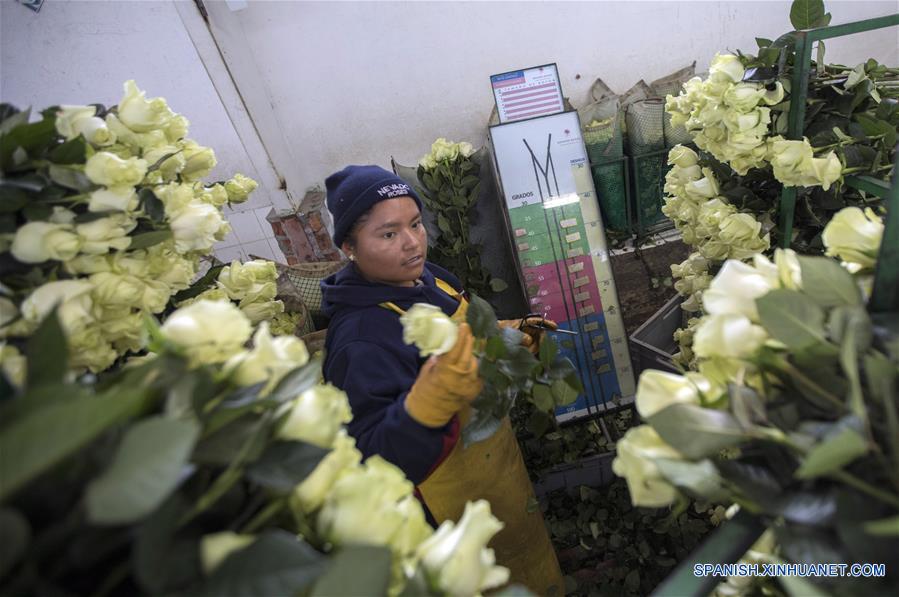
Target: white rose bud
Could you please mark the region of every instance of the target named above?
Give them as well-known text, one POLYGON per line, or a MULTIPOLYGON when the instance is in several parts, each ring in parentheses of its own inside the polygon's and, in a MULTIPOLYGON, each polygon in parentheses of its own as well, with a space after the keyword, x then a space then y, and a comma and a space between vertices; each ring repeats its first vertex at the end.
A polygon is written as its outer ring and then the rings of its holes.
POLYGON ((229 265, 224 267, 218 275, 217 284, 227 292, 231 299, 250 302, 270 300, 274 298, 277 292, 276 283, 278 275, 276 266, 273 262, 265 260, 252 260, 245 263, 235 260, 229 265))
POLYGON ((113 188, 104 188, 91 192, 88 206, 88 210, 92 212, 119 211, 132 212, 138 207, 138 197, 133 187, 115 187, 113 188))
POLYGON ((133 131, 143 133, 164 127, 174 116, 163 97, 146 100, 145 93, 138 88, 132 79, 124 83, 125 96, 118 105, 118 119, 126 126, 133 131))
POLYGON ((82 243, 80 238, 74 231, 72 226, 67 224, 57 224, 46 222, 30 222, 17 229, 10 250, 13 256, 22 263, 40 263, 50 260, 65 261, 71 259, 80 251, 82 243))
POLYGON ((92 284, 84 280, 63 280, 43 284, 31 293, 23 302, 20 307, 23 318, 29 325, 31 329, 35 329, 38 325, 55 306, 59 305, 58 316, 62 326, 68 334, 72 335, 82 330, 93 322, 92 308, 93 304, 91 297, 92 284))
POLYGON ((231 531, 225 531, 216 533, 204 535, 201 540, 200 551, 203 572, 208 575, 213 571, 232 553, 243 549, 257 540, 255 535, 238 534, 231 531))
POLYGON ((168 317, 161 327, 161 332, 170 342, 182 348, 194 364, 203 364, 223 362, 241 351, 252 331, 250 323, 237 307, 230 303, 203 300, 177 310, 168 317))
POLYGON ((171 294, 170 289, 167 285, 159 281, 150 279, 141 279, 135 276, 110 272, 98 272, 89 278, 94 287, 94 297, 96 301, 104 306, 137 306, 152 313, 161 312, 165 307, 171 294))
POLYGON ((775 83, 775 88, 772 90, 766 90, 763 99, 767 105, 772 106, 780 103, 784 98, 784 88, 780 81, 775 83))
POLYGON ((107 127, 106 123, 103 119, 96 117, 92 117, 76 123, 76 128, 84 137, 88 142, 96 146, 108 146, 114 144, 116 140, 115 134, 107 127))
POLYGON ((318 532, 327 540, 337 545, 356 544, 388 545, 406 521, 404 513, 397 508, 398 501, 413 493, 413 484, 405 478, 402 471, 379 456, 373 456, 366 460, 364 465, 346 470, 330 488, 316 520, 318 532))
POLYGON ((271 337, 268 322, 262 322, 253 337, 253 349, 232 359, 226 366, 227 371, 233 369, 232 378, 237 384, 244 386, 252 385, 265 381, 266 385, 260 390, 260 395, 267 395, 287 373, 307 363, 310 357, 305 345, 300 339, 292 336, 271 337))
POLYGON ((171 143, 173 143, 183 139, 188 133, 189 122, 187 118, 181 115, 176 115, 166 123, 163 129, 166 139, 171 143))
POLYGON ((782 287, 794 290, 802 289, 801 269, 797 254, 791 249, 781 249, 779 248, 775 250, 774 261, 782 287))
POLYGON ((67 140, 71 140, 79 136, 81 132, 75 125, 96 115, 96 107, 92 106, 72 105, 61 105, 56 114, 55 127, 57 132, 67 140))
POLYGON ((320 384, 303 392, 289 405, 290 413, 277 433, 277 437, 284 440, 303 441, 324 448, 330 448, 338 432, 343 424, 353 419, 346 394, 331 384, 320 384))
POLYGON ((668 163, 676 166, 680 168, 686 168, 697 165, 698 161, 698 155, 691 148, 681 145, 677 145, 669 151, 668 158, 668 163))
POLYGON ((186 163, 180 173, 183 180, 190 181, 195 181, 201 179, 210 173, 217 163, 213 150, 210 148, 200 146, 192 141, 186 141, 184 144, 183 154, 186 159, 186 163))
POLYGON ((636 395, 636 405, 639 415, 645 419, 673 404, 680 403, 699 405, 699 395, 697 387, 688 379, 681 375, 655 370, 646 370, 640 375, 636 395))
POLYGON ((738 83, 726 91, 724 95, 724 100, 730 107, 739 112, 746 113, 752 111, 763 99, 765 95, 765 90, 763 86, 755 83, 738 83))
POLYGON ((726 313, 704 316, 695 330, 693 350, 698 357, 711 357, 746 358, 752 356, 768 337, 764 328, 754 324, 747 316, 735 313, 726 313))
POLYGON ((218 208, 220 208, 229 202, 229 195, 224 185, 218 183, 208 187, 202 187, 196 195, 197 198, 218 208))
POLYGON ((709 68, 710 78, 719 81, 726 81, 734 83, 740 83, 744 75, 744 68, 738 56, 730 54, 716 54, 709 68))
POLYGON ((22 388, 26 383, 27 363, 26 358, 20 353, 16 347, 0 343, 0 369, 5 377, 10 383, 18 388, 22 388))
POLYGON ((711 170, 707 168, 702 169, 704 177, 696 181, 689 182, 685 186, 685 191, 686 195, 695 201, 703 201, 717 197, 720 193, 719 187, 716 179, 711 170))
POLYGON ((458 334, 458 326, 438 307, 424 303, 416 303, 404 314, 400 318, 403 328, 403 339, 406 344, 415 344, 419 349, 421 356, 439 355, 448 352, 455 344, 458 334))
POLYGON ((127 235, 136 227, 136 220, 125 214, 117 214, 75 226, 76 231, 82 241, 81 252, 88 254, 104 254, 114 250, 123 251, 131 245, 131 237, 127 235))
POLYGON ((421 564, 430 580, 443 594, 459 597, 477 595, 485 590, 499 586, 508 582, 510 572, 507 568, 495 565, 495 553, 487 546, 492 537, 504 527, 503 523, 494 517, 486 500, 467 503, 461 519, 455 524, 451 521, 444 521, 435 532, 419 546, 416 555, 420 558, 421 564))
POLYGON ((172 230, 176 250, 182 253, 195 250, 202 251, 209 251, 217 241, 223 239, 230 230, 230 226, 220 211, 213 206, 199 201, 193 201, 187 207, 170 217, 170 226, 172 230))
POLYGON ((261 322, 272 320, 275 316, 284 312, 284 305, 282 301, 262 300, 262 301, 246 303, 242 302, 239 306, 242 311, 250 320, 255 325, 261 322))
POLYGON ((824 191, 828 190, 833 183, 840 179, 843 167, 839 157, 832 151, 822 158, 814 158, 810 160, 809 169, 804 172, 804 186, 813 186, 820 185, 824 191))
POLYGON ((257 188, 258 184, 255 180, 238 173, 231 179, 225 183, 224 187, 227 192, 228 202, 233 203, 241 203, 247 200, 248 196, 257 188))
POLYGON ((171 155, 160 163, 157 170, 150 175, 157 175, 160 181, 170 182, 175 180, 180 172, 184 169, 187 161, 183 153, 179 148, 172 145, 161 145, 143 153, 143 157, 149 166, 155 165, 167 155, 171 155))
POLYGON ((761 223, 749 214, 739 213, 737 214, 731 214, 722 219, 719 225, 719 236, 720 240, 729 244, 739 246, 745 245, 758 238, 761 230, 761 223))
POLYGON ((665 443, 654 429, 646 424, 629 429, 616 445, 617 453, 612 466, 615 474, 626 479, 633 506, 656 508, 670 505, 676 498, 679 492, 662 475, 655 462, 659 458, 682 460, 682 456, 677 450, 665 443))
POLYGON ((755 301, 776 287, 776 279, 772 279, 751 266, 736 260, 727 260, 703 295, 703 306, 708 314, 740 314, 755 322, 759 319, 755 301))
POLYGON ((822 239, 825 246, 827 255, 837 257, 843 261, 846 268, 853 273, 866 269, 874 267, 884 232, 884 224, 871 208, 867 208, 863 211, 856 207, 848 207, 837 212, 824 229, 822 239))
POLYGON ((87 160, 85 167, 85 173, 90 180, 96 184, 111 187, 133 187, 137 185, 143 180, 148 167, 146 161, 138 158, 131 158, 124 160, 109 152, 98 152, 87 160))
POLYGON ((323 502, 329 491, 339 476, 345 471, 355 468, 361 463, 362 455, 355 446, 355 440, 347 434, 345 430, 340 430, 335 438, 333 448, 304 480, 293 489, 290 498, 291 507, 306 515, 317 509, 323 502))

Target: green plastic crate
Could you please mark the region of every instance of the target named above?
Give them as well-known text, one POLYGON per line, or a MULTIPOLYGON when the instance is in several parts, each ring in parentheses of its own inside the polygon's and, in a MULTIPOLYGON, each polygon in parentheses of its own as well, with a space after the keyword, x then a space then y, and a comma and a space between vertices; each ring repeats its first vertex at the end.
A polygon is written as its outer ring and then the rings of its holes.
POLYGON ((630 170, 633 193, 633 210, 635 214, 636 231, 638 235, 642 235, 672 228, 674 224, 662 213, 661 209, 664 204, 664 190, 665 176, 670 168, 667 162, 667 150, 662 150, 640 155, 634 155, 630 157, 630 170))
POLYGON ((628 233, 633 229, 632 218, 628 189, 628 170, 626 157, 605 163, 592 165, 592 176, 605 228, 611 230, 628 233))

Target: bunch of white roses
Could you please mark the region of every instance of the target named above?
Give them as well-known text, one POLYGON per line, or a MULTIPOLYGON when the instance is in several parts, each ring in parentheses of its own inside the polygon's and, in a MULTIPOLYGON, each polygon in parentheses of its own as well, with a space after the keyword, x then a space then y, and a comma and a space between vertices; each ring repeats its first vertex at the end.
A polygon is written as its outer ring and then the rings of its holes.
POLYGON ((770 244, 770 236, 762 233, 762 224, 751 214, 741 213, 721 195, 719 183, 711 169, 701 167, 697 153, 686 146, 678 145, 670 150, 668 163, 673 166, 666 176, 664 188, 666 195, 662 212, 670 218, 681 233, 685 243, 695 246, 702 257, 708 260, 745 259, 756 253, 767 250, 770 244))
MULTIPOLYGON (((120 356, 145 346, 143 318, 163 312, 173 294, 187 288, 196 276, 200 258, 231 230, 221 211, 223 204, 244 202, 257 184, 240 173, 225 183, 206 186, 200 181, 217 164, 212 150, 187 139, 188 119, 173 112, 162 98, 147 99, 132 80, 125 83, 125 97, 101 119, 95 106, 62 106, 55 115, 55 131, 66 143, 85 139, 85 163, 49 165, 49 177, 58 184, 79 192, 61 197, 46 218, 30 220, 0 242, 0 249, 9 251, 19 263, 45 267, 50 262, 60 262, 56 275, 16 296, 4 286, 0 300, 0 338, 28 337, 48 312, 58 304, 60 320, 70 343, 73 368, 98 372, 108 368, 120 356)), ((270 314, 259 312, 256 320, 270 314)))
POLYGON ((472 145, 466 142, 461 142, 455 143, 448 141, 444 138, 438 138, 432 145, 430 152, 420 159, 419 164, 426 170, 431 170, 437 167, 441 163, 448 163, 453 161, 460 157, 466 158, 472 155, 474 151, 472 145))
MULTIPOLYGON (((376 456, 362 462, 362 456, 343 426, 351 420, 351 410, 345 393, 329 384, 319 383, 299 394, 283 406, 283 421, 276 434, 279 440, 306 442, 329 451, 317 466, 290 494, 289 504, 297 519, 311 522, 311 530, 319 539, 333 545, 364 544, 388 546, 393 554, 393 594, 398 593, 420 564, 433 589, 448 595, 472 595, 507 582, 509 570, 495 565, 494 553, 485 546, 502 525, 490 513, 488 503, 481 501, 468 505, 459 523, 445 522, 435 533, 427 523, 420 502, 414 497, 414 487, 397 467, 376 456)), ((293 336, 272 336, 266 321, 260 324, 253 335, 251 321, 243 311, 229 301, 200 299, 175 311, 162 325, 159 332, 169 346, 188 355, 193 366, 221 365, 223 373, 239 387, 265 383, 258 396, 267 397, 288 373, 306 364, 310 357, 302 341, 293 336), (252 348, 244 348, 252 333, 252 348)), ((210 572, 232 552, 247 546, 254 537, 219 532, 203 539, 204 568, 210 572)))
POLYGON ((784 86, 779 80, 769 89, 762 84, 742 81, 745 71, 740 57, 730 54, 717 54, 710 65, 710 73, 706 81, 697 76, 684 84, 684 90, 677 96, 668 95, 666 102, 666 109, 674 126, 683 125, 692 136, 697 147, 708 152, 720 161, 729 164, 737 174, 744 175, 752 168, 763 168, 771 164, 776 179, 788 186, 821 186, 826 191, 841 175, 843 167, 837 154, 830 150, 816 158, 815 151, 806 138, 800 141, 789 141, 780 136, 772 136, 772 107, 784 102, 784 86))

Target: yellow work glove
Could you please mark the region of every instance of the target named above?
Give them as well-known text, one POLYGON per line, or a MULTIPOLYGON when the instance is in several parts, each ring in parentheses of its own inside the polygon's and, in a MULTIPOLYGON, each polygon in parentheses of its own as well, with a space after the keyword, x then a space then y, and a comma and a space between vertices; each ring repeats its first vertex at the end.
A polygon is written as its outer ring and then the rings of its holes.
POLYGON ((468 324, 464 323, 459 326, 458 339, 450 351, 437 357, 433 357, 424 364, 415 382, 405 399, 405 409, 414 420, 428 427, 439 427, 445 425, 453 416, 478 396, 482 389, 482 383, 478 375, 478 362, 473 353, 474 337, 468 324))
POLYGON ((545 327, 554 330, 558 328, 557 324, 554 321, 540 317, 529 317, 525 319, 501 320, 497 322, 500 328, 510 327, 516 329, 524 333, 521 345, 527 348, 532 353, 536 355, 539 351, 540 342, 546 330, 530 325, 540 323, 545 327))

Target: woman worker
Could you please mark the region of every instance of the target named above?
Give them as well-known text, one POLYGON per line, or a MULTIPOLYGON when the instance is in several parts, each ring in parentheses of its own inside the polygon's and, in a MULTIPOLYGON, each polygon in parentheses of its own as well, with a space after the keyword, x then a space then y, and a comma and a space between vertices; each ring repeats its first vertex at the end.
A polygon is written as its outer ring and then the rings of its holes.
MULTIPOLYGON (((348 257, 351 263, 322 282, 323 310, 330 320, 326 336, 324 378, 347 393, 354 417, 347 428, 365 457, 377 454, 399 467, 415 485, 432 523, 460 519, 467 500, 487 499, 495 516, 506 524, 491 543, 499 563, 511 569, 511 582, 524 584, 539 595, 562 595, 565 587, 540 510, 527 507, 533 490, 508 418, 493 437, 464 449, 459 432, 470 416, 470 403, 481 391, 470 328, 462 323, 456 345, 446 354, 424 361, 415 346, 405 344, 399 316, 415 303, 422 302, 437 306, 459 323, 464 321, 467 301, 458 278, 427 260, 427 238, 421 215, 421 201, 412 188, 397 176, 377 166, 349 166, 326 179, 327 203, 334 220, 334 241, 348 257)), ((525 326, 525 344, 535 350, 542 331, 525 326)), ((521 319, 499 323, 519 327, 521 319)))

